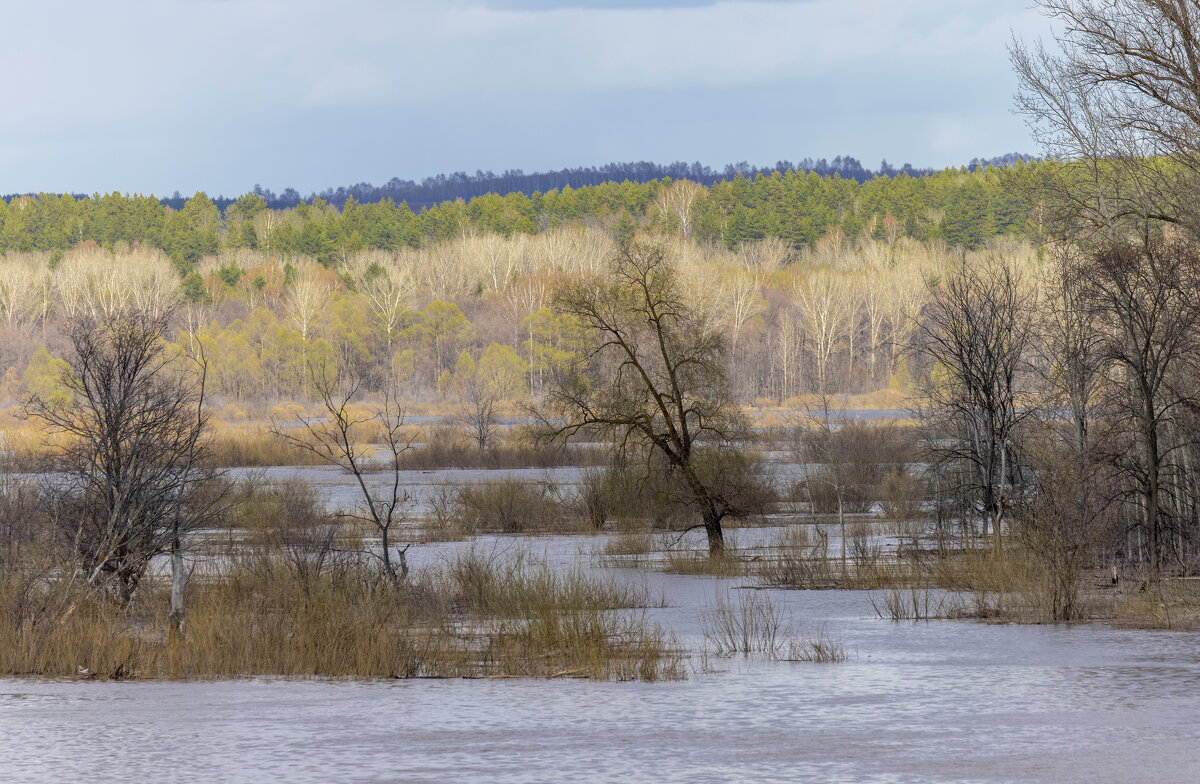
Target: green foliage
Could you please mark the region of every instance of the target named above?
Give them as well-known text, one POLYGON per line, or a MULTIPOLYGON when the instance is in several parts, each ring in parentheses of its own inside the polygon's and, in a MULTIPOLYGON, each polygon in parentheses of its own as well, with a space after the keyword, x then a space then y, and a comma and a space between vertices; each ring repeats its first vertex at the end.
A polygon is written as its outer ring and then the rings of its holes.
POLYGON ((526 395, 528 390, 525 378, 525 362, 511 347, 493 342, 484 349, 477 366, 477 377, 485 392, 502 400, 517 400, 526 395))
POLYGON ((183 297, 187 302, 196 303, 207 302, 209 297, 202 278, 197 272, 191 271, 186 274, 183 279, 181 288, 183 297))
POLYGON ((65 404, 70 402, 71 392, 63 384, 63 380, 70 367, 66 361, 52 356, 46 348, 40 347, 33 355, 21 378, 26 395, 36 398, 51 404, 65 404))
MULTIPOLYGON (((670 180, 641 183, 622 182, 534 193, 488 194, 468 201, 444 202, 415 215, 407 204, 388 201, 362 205, 349 198, 341 210, 321 201, 273 212, 258 194, 244 194, 226 208, 224 216, 204 193, 197 193, 176 213, 152 197, 112 193, 77 199, 69 195, 40 194, 0 200, 0 252, 63 251, 89 241, 110 249, 117 243, 154 245, 168 254, 182 272, 221 248, 259 248, 286 255, 307 255, 333 267, 361 249, 398 250, 452 239, 474 230, 513 236, 587 220, 614 227, 619 235, 648 222, 660 229, 678 229, 677 222, 650 208, 670 180)), ((735 178, 703 189, 691 208, 694 236, 733 248, 767 237, 780 237, 797 249, 814 244, 836 226, 852 241, 868 230, 882 239, 885 219, 904 236, 922 239, 942 237, 952 244, 975 248, 996 234, 1027 234, 1029 206, 1015 180, 1044 178, 1057 169, 1055 164, 1037 163, 1005 171, 1003 177, 993 170, 969 172, 955 168, 925 177, 881 176, 863 183, 801 171, 735 178)))

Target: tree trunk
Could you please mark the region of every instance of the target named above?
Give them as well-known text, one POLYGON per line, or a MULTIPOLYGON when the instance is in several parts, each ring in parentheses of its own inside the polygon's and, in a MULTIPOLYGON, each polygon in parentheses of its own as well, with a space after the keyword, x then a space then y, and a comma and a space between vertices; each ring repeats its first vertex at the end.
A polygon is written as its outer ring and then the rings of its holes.
POLYGON ((390 539, 390 528, 380 526, 381 537, 382 557, 385 573, 390 581, 397 586, 406 580, 409 574, 409 568, 407 562, 407 547, 397 549, 395 562, 393 563, 390 539))
POLYGON ((843 495, 842 488, 839 484, 837 491, 837 512, 840 531, 840 537, 841 541, 840 550, 841 568, 843 581, 847 579, 848 575, 847 544, 847 533, 844 512, 843 495))
POLYGON ((185 568, 180 538, 176 537, 172 542, 171 555, 171 586, 169 624, 171 634, 181 634, 184 626, 186 609, 185 604, 186 588, 188 580, 188 574, 185 568))
POLYGON ((1159 549, 1159 503, 1159 493, 1161 462, 1159 453, 1158 436, 1154 415, 1153 406, 1149 393, 1142 392, 1145 399, 1142 426, 1146 465, 1146 485, 1144 493, 1144 501, 1146 516, 1148 559, 1150 567, 1150 582, 1157 582, 1160 576, 1159 549))
POLYGON ((708 503, 704 508, 702 513, 704 525, 707 537, 710 558, 722 558, 725 554, 725 545, 721 520, 721 516, 712 504, 708 503))

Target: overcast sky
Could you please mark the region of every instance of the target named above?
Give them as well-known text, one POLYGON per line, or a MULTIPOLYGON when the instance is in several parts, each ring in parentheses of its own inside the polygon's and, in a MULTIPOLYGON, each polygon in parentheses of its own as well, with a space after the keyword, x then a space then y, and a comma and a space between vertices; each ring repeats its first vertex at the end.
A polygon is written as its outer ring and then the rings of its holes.
POLYGON ((239 194, 258 184, 278 190, 291 185, 305 193, 328 186, 463 170, 520 168, 530 171, 631 160, 771 163, 847 153, 874 167, 881 159, 940 167, 1014 151, 1035 152, 1021 120, 1009 112, 1014 85, 1004 48, 1012 33, 1034 38, 1048 29, 1026 0, 658 0, 104 0, 40 0, 7 6, 0 34, 3 109, 0 113, 0 193, 40 191, 239 194))

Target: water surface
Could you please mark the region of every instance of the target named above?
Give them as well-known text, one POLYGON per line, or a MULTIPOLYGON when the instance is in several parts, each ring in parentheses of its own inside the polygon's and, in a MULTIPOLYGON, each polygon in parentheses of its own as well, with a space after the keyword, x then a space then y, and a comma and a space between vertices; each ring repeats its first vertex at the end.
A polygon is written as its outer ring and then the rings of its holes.
MULTIPOLYGON (((413 566, 429 565, 470 547, 503 557, 524 551, 561 569, 575 564, 642 585, 667 606, 640 610, 693 653, 688 681, 662 683, 601 683, 567 680, 422 680, 395 682, 271 681, 97 683, 0 679, 0 783, 123 782, 479 782, 1148 782, 1200 780, 1200 634, 1117 630, 1101 626, 1025 626, 953 621, 895 623, 878 619, 867 592, 763 590, 801 636, 827 635, 851 652, 845 664, 818 664, 704 657, 703 616, 716 600, 746 590, 747 580, 684 576, 599 565, 600 537, 485 537, 472 541, 413 547, 413 566)), ((442 481, 471 481, 503 475, 533 481, 578 482, 578 468, 500 472, 412 472, 405 478, 419 499, 442 481)), ((267 472, 270 479, 293 475, 316 484, 334 506, 354 501, 346 476, 326 468, 267 472)), ((771 540, 773 530, 759 527, 732 533, 743 548, 771 540)))

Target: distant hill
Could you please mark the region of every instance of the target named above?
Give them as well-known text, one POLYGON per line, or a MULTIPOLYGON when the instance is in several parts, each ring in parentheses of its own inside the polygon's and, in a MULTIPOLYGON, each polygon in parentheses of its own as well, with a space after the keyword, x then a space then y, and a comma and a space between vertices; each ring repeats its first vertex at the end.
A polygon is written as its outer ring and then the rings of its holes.
MULTIPOLYGON (((303 200, 311 202, 318 198, 341 207, 350 197, 362 204, 384 201, 405 202, 415 211, 460 198, 465 200, 491 193, 504 195, 515 192, 527 194, 625 181, 643 183, 664 178, 687 179, 706 185, 734 179, 738 174, 749 179, 761 174, 799 170, 826 176, 835 175, 861 183, 879 176, 895 176, 902 173, 917 177, 934 174, 935 168, 915 168, 909 163, 896 168, 884 160, 876 170, 867 169, 854 157, 838 156, 831 160, 806 158, 798 162, 780 161, 770 166, 755 166, 742 162, 717 169, 698 163, 677 162, 665 165, 649 162, 612 163, 591 167, 568 168, 555 171, 527 173, 518 169, 497 174, 491 171, 459 172, 438 175, 417 181, 394 178, 380 186, 367 183, 331 188, 304 196, 292 187, 277 193, 256 185, 253 192, 263 197, 271 208, 293 207, 303 200)), ((966 167, 972 170, 989 166, 1005 166, 1035 158, 1019 153, 1011 153, 988 159, 974 158, 966 167)), ((178 193, 159 200, 177 209, 187 201, 178 193)), ((234 199, 219 196, 214 200, 222 210, 234 199)))

